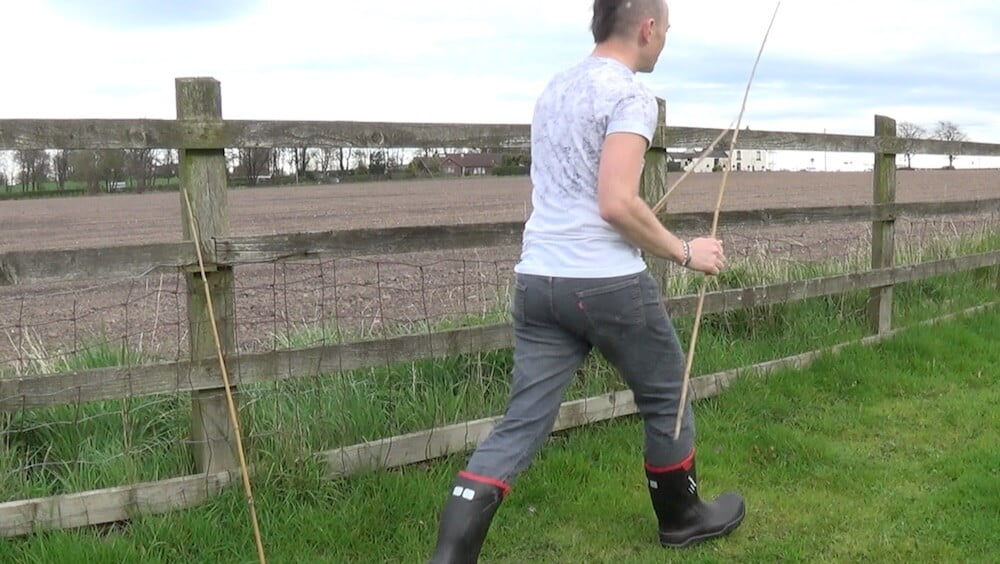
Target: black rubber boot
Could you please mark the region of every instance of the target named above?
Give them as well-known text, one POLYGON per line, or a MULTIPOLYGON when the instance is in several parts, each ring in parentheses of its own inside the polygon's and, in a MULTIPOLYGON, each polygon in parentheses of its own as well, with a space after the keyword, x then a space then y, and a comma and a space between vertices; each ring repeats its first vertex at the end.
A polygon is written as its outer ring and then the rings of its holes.
POLYGON ((667 468, 656 468, 646 465, 649 490, 654 510, 658 518, 660 542, 665 547, 684 548, 709 539, 726 535, 739 526, 745 515, 744 499, 736 493, 724 493, 712 502, 702 502, 698 496, 694 455, 694 451, 680 464, 667 468))
POLYGON ((495 512, 510 488, 501 482, 461 471, 456 478, 449 498, 441 514, 436 548, 429 564, 476 564, 478 557, 495 512))

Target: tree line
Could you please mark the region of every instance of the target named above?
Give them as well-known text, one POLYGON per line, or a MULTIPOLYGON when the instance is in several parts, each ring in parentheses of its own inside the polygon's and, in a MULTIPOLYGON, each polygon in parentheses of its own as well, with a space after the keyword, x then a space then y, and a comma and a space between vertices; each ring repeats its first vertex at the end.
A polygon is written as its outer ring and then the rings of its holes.
MULTIPOLYGON (((24 192, 73 189, 91 194, 124 190, 142 192, 154 186, 177 184, 178 150, 152 149, 105 150, 29 150, 0 151, 0 190, 10 192, 17 188, 24 192)), ((327 180, 333 175, 354 174, 381 176, 406 166, 406 149, 347 147, 299 148, 249 148, 227 149, 225 153, 228 173, 233 184, 255 185, 277 177, 293 182, 327 180)))
POLYGON ((172 150, 139 149, 119 150, 54 150, 26 149, 0 153, 0 187, 8 192, 18 186, 25 192, 44 190, 47 185, 52 185, 57 190, 67 190, 70 182, 82 187, 85 192, 95 194, 101 191, 112 191, 127 183, 134 191, 143 192, 160 180, 168 181, 177 176, 177 152, 172 150))
MULTIPOLYGON (((912 169, 913 140, 926 139, 934 139, 944 141, 965 141, 969 139, 958 125, 950 121, 943 120, 937 122, 932 130, 911 122, 904 121, 899 123, 897 127, 897 135, 910 141, 904 143, 904 156, 907 163, 906 168, 912 169)), ((948 169, 954 168, 955 155, 947 155, 949 161, 948 169)))

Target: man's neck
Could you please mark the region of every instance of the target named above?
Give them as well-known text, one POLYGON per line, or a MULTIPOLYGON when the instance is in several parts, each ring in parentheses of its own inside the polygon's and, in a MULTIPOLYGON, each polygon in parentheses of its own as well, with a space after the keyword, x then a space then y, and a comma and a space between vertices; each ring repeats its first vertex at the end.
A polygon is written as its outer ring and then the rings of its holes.
POLYGON ((628 46, 621 42, 614 39, 610 39, 595 46, 592 55, 598 57, 610 58, 618 61, 627 67, 634 73, 638 69, 637 53, 628 46))

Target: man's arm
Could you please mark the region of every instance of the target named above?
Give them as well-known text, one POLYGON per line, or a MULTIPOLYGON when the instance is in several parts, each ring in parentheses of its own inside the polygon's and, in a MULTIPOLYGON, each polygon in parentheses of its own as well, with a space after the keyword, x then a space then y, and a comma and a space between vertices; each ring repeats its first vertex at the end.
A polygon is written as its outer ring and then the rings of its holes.
MULTIPOLYGON (((641 199, 638 189, 647 145, 646 139, 640 135, 629 133, 614 133, 606 137, 602 151, 598 177, 598 203, 601 217, 619 231, 631 243, 649 253, 681 264, 685 257, 684 242, 664 227, 659 221, 646 202, 641 199)), ((710 274, 717 274, 724 265, 721 242, 710 238, 701 238, 690 241, 691 260, 687 267, 710 274)))

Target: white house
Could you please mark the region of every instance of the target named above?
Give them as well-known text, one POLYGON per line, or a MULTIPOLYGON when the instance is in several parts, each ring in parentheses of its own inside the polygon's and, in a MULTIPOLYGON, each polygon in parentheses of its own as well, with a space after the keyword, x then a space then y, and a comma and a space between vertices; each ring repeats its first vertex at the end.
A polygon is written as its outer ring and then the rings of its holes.
MULTIPOLYGON (((735 150, 732 159, 727 151, 716 149, 703 160, 693 171, 697 173, 718 171, 725 170, 728 166, 731 171, 762 171, 773 170, 773 156, 771 151, 744 148, 735 150)), ((691 170, 700 157, 702 150, 692 151, 686 150, 684 151, 668 151, 668 158, 672 161, 679 163, 684 171, 691 170)))
POLYGON ((773 169, 773 159, 770 151, 755 149, 736 149, 732 164, 732 170, 737 171, 765 171, 773 169))

